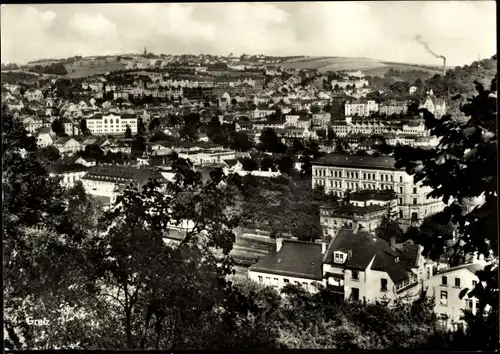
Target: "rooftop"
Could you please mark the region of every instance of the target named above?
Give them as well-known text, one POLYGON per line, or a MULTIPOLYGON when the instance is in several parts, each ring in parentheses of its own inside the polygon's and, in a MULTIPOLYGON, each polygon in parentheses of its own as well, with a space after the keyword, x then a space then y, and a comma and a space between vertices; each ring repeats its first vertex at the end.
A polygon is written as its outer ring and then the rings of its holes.
POLYGON ((391 170, 396 170, 395 166, 395 158, 388 156, 365 156, 347 155, 337 154, 328 154, 324 156, 319 159, 312 162, 312 165, 336 166, 341 167, 354 167, 365 168, 391 170))
POLYGON ((396 195, 394 191, 390 190, 372 190, 366 189, 352 192, 349 197, 351 201, 364 201, 371 200, 388 201, 396 199, 396 195))
POLYGON ((277 252, 272 252, 262 258, 255 264, 250 267, 249 270, 258 272, 262 272, 272 274, 318 280, 322 280, 322 260, 323 256, 321 253, 322 248, 321 244, 300 241, 284 240, 281 249, 277 252))

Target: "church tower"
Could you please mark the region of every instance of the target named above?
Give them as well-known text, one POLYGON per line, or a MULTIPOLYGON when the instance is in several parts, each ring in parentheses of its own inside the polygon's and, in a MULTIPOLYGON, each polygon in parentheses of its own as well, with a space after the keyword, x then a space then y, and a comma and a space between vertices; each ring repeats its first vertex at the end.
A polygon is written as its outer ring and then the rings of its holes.
POLYGON ((144 49, 144 53, 142 54, 147 55, 147 50, 145 45, 144 49))

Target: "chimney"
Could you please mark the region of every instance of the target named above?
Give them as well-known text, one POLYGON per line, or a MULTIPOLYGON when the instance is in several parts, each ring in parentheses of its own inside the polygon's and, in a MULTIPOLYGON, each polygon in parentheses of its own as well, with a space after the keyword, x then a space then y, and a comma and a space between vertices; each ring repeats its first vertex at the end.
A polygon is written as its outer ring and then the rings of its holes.
POLYGON ((282 247, 283 242, 283 238, 276 238, 276 252, 279 252, 282 247))
POLYGON ((445 76, 446 72, 446 59, 443 55, 442 59, 443 57, 443 76, 445 76))

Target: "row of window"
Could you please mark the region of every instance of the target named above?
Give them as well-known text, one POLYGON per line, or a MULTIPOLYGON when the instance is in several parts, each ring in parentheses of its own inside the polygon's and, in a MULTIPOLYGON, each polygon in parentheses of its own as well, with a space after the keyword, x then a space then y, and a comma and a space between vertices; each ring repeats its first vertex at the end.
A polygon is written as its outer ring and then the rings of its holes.
MULTIPOLYGON (((279 279, 277 278, 273 278, 272 281, 270 277, 265 277, 265 282, 266 284, 270 284, 274 287, 277 288, 279 284, 279 279)), ((309 283, 305 282, 294 281, 293 283, 297 286, 303 287, 307 292, 309 289, 309 283)), ((264 284, 264 277, 262 276, 258 276, 258 282, 262 284, 263 282, 264 284)), ((286 278, 283 278, 283 283, 286 285, 290 284, 290 280, 286 278)), ((311 284, 311 288, 314 290, 318 290, 315 284, 313 284, 315 283, 311 284)))
MULTIPOLYGON (((446 276, 442 276, 441 282, 441 286, 448 286, 448 277, 446 276)), ((461 287, 461 283, 460 278, 455 278, 454 281, 454 287, 458 287, 459 288, 461 287)), ((475 287, 477 283, 477 282, 478 281, 474 280, 472 282, 472 286, 475 287)))

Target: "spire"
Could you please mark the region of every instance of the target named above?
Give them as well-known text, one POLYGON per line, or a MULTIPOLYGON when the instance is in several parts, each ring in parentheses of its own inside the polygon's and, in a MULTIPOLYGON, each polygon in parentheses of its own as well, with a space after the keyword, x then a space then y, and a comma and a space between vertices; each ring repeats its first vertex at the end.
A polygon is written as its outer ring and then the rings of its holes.
POLYGON ((147 50, 145 45, 144 50, 144 55, 147 55, 147 50))

